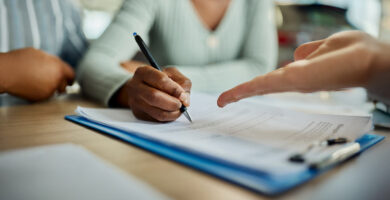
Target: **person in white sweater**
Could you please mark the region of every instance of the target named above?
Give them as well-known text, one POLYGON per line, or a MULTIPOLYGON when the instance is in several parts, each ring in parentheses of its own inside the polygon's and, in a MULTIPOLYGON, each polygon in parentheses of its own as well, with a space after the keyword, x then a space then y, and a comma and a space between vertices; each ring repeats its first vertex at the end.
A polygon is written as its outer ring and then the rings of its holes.
POLYGON ((84 94, 107 105, 130 107, 135 115, 140 119, 163 121, 172 121, 181 115, 179 109, 182 104, 189 106, 189 94, 191 89, 204 92, 220 92, 241 82, 272 70, 276 63, 277 53, 276 27, 274 21, 274 5, 272 0, 126 0, 112 23, 101 37, 92 44, 80 65, 77 74, 77 78, 82 88, 84 94), (132 32, 137 32, 145 40, 157 62, 164 68, 164 72, 160 72, 154 69, 146 63, 142 63, 132 60, 139 49, 132 36, 132 32))

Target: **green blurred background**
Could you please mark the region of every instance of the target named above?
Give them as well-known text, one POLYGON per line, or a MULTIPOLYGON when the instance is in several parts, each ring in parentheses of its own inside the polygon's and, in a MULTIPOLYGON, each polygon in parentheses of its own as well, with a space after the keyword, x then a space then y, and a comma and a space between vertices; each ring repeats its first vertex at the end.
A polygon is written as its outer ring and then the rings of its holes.
MULTIPOLYGON (((294 49, 300 44, 314 40, 321 39, 339 31, 356 29, 364 31, 382 40, 390 40, 390 19, 389 15, 390 7, 390 0, 275 0, 275 19, 278 27, 279 43, 279 55, 278 62, 280 67, 292 61, 294 49)), ((89 40, 93 40, 99 37, 108 25, 119 8, 123 0, 75 0, 83 6, 84 10, 84 31, 89 40)))

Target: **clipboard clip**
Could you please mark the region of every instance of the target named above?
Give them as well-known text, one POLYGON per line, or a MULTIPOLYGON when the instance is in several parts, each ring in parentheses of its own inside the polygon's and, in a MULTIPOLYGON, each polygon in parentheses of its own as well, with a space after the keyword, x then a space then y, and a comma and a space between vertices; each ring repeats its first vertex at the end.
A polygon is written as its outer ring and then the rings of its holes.
POLYGON ((360 144, 356 142, 351 142, 353 143, 346 144, 349 141, 345 138, 337 138, 333 139, 328 139, 324 141, 320 142, 317 142, 309 146, 305 152, 304 153, 292 155, 289 159, 290 162, 301 163, 305 163, 305 161, 304 154, 308 152, 316 146, 330 146, 338 144, 345 144, 344 147, 341 148, 332 153, 328 156, 327 156, 323 159, 318 161, 309 163, 309 168, 312 169, 323 169, 335 164, 343 161, 349 158, 360 151, 360 144))
POLYGON ((346 160, 354 155, 359 152, 361 148, 359 143, 355 142, 349 144, 347 144, 344 147, 337 150, 328 156, 321 160, 317 162, 311 163, 309 164, 309 168, 318 170, 327 168, 328 167, 336 164, 346 160))

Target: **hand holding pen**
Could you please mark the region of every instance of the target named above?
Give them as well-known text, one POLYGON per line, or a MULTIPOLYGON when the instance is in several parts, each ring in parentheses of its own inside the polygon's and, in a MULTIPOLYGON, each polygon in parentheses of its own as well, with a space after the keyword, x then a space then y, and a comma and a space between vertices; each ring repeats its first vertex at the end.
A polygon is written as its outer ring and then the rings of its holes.
POLYGON ((151 64, 153 66, 143 66, 137 68, 133 76, 121 90, 126 90, 128 104, 136 117, 143 120, 154 121, 167 122, 176 120, 182 113, 191 121, 191 120, 186 109, 189 105, 189 95, 191 88, 191 81, 176 69, 171 67, 160 71, 160 68, 150 53, 146 48, 146 44, 141 47, 141 49, 151 64), (145 49, 148 54, 145 54, 145 49))

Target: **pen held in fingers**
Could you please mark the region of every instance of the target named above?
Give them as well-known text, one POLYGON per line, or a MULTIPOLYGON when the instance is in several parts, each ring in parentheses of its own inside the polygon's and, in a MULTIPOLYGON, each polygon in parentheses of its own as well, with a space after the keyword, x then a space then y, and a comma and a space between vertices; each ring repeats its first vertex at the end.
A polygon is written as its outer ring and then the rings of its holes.
MULTIPOLYGON (((142 52, 145 56, 151 65, 151 66, 160 71, 162 71, 160 67, 157 63, 156 61, 148 49, 146 45, 140 36, 135 32, 134 31, 133 35, 138 45, 142 52)), ((183 104, 181 109, 181 111, 190 122, 192 122, 192 120, 190 116, 186 110, 186 108, 183 104)))

